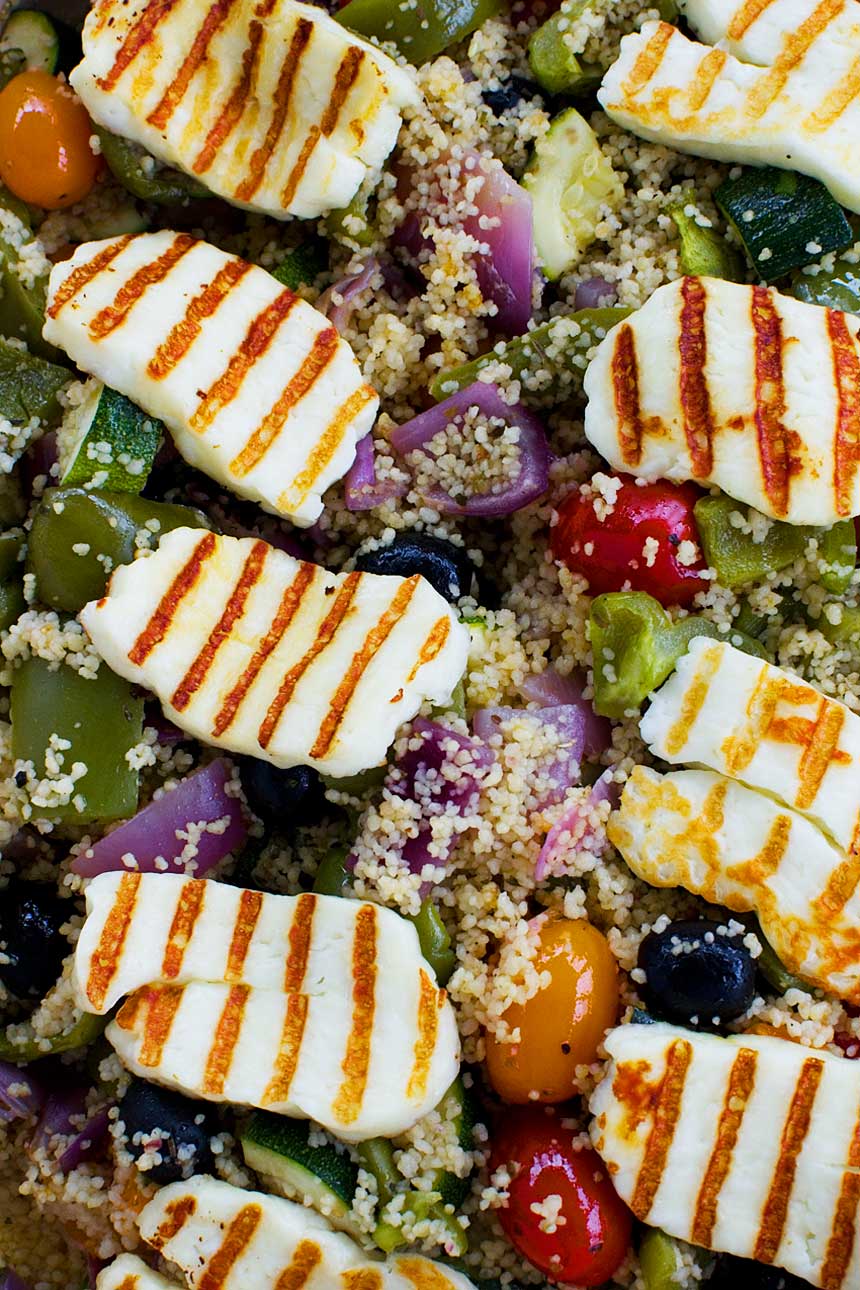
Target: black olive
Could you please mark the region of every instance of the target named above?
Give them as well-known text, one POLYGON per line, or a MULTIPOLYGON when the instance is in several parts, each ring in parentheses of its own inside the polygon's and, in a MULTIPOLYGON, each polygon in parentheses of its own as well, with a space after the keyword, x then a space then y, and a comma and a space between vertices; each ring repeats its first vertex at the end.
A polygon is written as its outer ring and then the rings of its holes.
POLYGON ((532 99, 540 96, 540 89, 535 83, 515 75, 496 89, 483 90, 482 95, 483 100, 492 111, 496 117, 500 117, 506 112, 515 108, 525 99, 532 99))
POLYGON ((809 1283, 777 1267, 727 1254, 722 1254, 718 1257, 710 1279, 703 1285, 703 1290, 809 1290, 809 1283))
POLYGON ((676 921, 660 932, 652 932, 642 941, 637 964, 646 974, 646 982, 641 988, 649 1012, 680 1024, 710 1028, 738 1017, 751 1006, 755 993, 755 963, 743 942, 743 933, 730 936, 722 924, 712 921, 676 921))
POLYGON ((41 999, 59 978, 63 961, 71 951, 70 943, 59 930, 75 911, 73 903, 60 898, 52 885, 25 881, 12 881, 0 894, 0 980, 13 995, 20 999, 41 999))
POLYGON ((356 567, 360 572, 407 577, 420 573, 446 599, 453 602, 463 595, 471 594, 474 569, 464 549, 428 534, 413 532, 398 535, 390 544, 364 553, 356 560, 356 567))
POLYGON ((241 782, 249 804, 256 815, 266 824, 286 833, 298 825, 312 822, 325 811, 324 789, 318 772, 311 767, 299 766, 284 770, 256 758, 246 757, 241 762, 241 782))
POLYGON ((211 1107, 143 1080, 134 1079, 119 1104, 119 1117, 124 1124, 127 1149, 136 1161, 154 1151, 161 1155, 161 1162, 151 1167, 142 1167, 148 1180, 166 1184, 213 1171, 214 1162, 210 1139, 217 1131, 217 1124, 211 1107))

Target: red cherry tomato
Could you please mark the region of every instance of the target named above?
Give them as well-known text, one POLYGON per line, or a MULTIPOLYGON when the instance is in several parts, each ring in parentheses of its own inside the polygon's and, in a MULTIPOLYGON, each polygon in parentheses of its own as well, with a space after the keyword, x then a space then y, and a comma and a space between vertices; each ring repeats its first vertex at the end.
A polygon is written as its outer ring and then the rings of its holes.
POLYGON ((594 1287, 608 1280, 624 1259, 631 1242, 632 1214, 613 1188, 606 1166, 593 1149, 576 1150, 573 1130, 564 1128, 559 1113, 542 1108, 507 1109, 496 1131, 491 1158, 491 1169, 507 1166, 511 1175, 507 1206, 497 1211, 502 1228, 519 1253, 553 1281, 594 1287))
POLYGON ((574 491, 563 500, 558 511, 558 523, 551 529, 550 544, 554 557, 587 579, 593 595, 630 588, 649 593, 664 605, 687 604, 708 585, 698 576, 705 565, 700 559, 688 566, 680 562, 677 555, 682 542, 693 542, 699 549, 699 536, 692 509, 701 495, 693 484, 676 485, 665 481, 640 485, 632 477, 622 475, 620 488, 610 512, 600 519, 604 499, 574 491))

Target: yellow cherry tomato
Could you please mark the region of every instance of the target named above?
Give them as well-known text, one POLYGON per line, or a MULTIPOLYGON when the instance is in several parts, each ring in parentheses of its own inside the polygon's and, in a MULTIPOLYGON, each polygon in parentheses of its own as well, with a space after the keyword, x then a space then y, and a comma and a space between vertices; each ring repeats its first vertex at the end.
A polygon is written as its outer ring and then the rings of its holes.
POLYGON ((617 1019, 619 1007, 619 977, 617 964, 602 933, 584 920, 568 920, 551 916, 541 926, 535 968, 550 972, 550 984, 523 1004, 512 1004, 503 1015, 510 1028, 519 1028, 519 1043, 501 1043, 488 1033, 486 1037, 486 1061, 489 1078, 497 1093, 507 1102, 521 1104, 533 1101, 552 1103, 566 1100, 576 1093, 575 1066, 595 1061, 599 1044, 617 1019))
POLYGON ((101 160, 90 150, 89 140, 93 130, 87 111, 68 86, 46 72, 31 69, 14 77, 0 93, 0 179, 21 200, 48 209, 60 209, 81 201, 93 187, 101 160))

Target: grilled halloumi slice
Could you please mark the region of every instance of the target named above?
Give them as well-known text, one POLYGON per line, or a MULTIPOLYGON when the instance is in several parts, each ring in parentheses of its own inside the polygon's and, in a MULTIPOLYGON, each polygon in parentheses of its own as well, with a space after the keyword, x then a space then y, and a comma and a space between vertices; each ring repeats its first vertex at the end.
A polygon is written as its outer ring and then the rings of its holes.
POLYGON ((860 29, 855 0, 681 0, 680 9, 694 31, 716 48, 687 39, 674 25, 652 21, 622 40, 619 57, 605 76, 597 97, 611 118, 636 134, 686 152, 726 161, 774 165, 814 176, 826 184, 843 205, 860 212, 860 168, 855 144, 860 128, 860 29))
POLYGON ((98 1274, 96 1281, 96 1290, 176 1290, 177 1282, 168 1279, 150 1267, 134 1254, 124 1254, 117 1257, 98 1274))
POLYGON ((239 495, 259 502, 265 509, 306 527, 322 512, 322 492, 350 469, 358 441, 371 430, 380 400, 365 382, 351 349, 325 317, 263 270, 184 233, 162 231, 85 243, 51 272, 44 335, 85 369, 165 423, 185 459, 239 495))
POLYGON ((403 108, 421 102, 411 74, 314 6, 282 0, 96 0, 83 28, 83 61, 69 79, 95 122, 144 146, 153 156, 188 173, 231 204, 279 217, 315 218, 331 210, 348 206, 365 180, 377 175, 397 140, 403 108))
POLYGON ((718 485, 724 492, 771 517, 796 524, 832 526, 837 520, 860 513, 860 462, 855 445, 860 434, 860 318, 797 301, 763 286, 746 286, 716 279, 688 277, 657 289, 641 309, 606 334, 586 372, 586 435, 613 467, 649 479, 696 480, 718 485))
POLYGON ((860 1064, 776 1038, 750 1035, 722 1038, 661 1024, 619 1026, 604 1041, 612 1060, 606 1075, 591 1099, 592 1136, 611 1173, 613 1185, 639 1219, 696 1245, 774 1264, 826 1290, 853 1290, 860 1282, 860 1064))
POLYGON ((383 1261, 371 1260, 346 1234, 334 1232, 322 1217, 307 1208, 280 1197, 241 1189, 203 1175, 163 1187, 141 1212, 138 1222, 142 1240, 185 1273, 192 1290, 269 1290, 311 1286, 312 1290, 474 1290, 470 1280, 452 1267, 417 1255, 392 1255, 383 1261))
POLYGON ((423 701, 446 702, 466 668, 470 636, 447 603, 422 576, 404 578, 363 573, 333 574, 250 538, 219 537, 193 529, 178 529, 166 535, 155 552, 115 571, 104 599, 86 605, 80 617, 94 645, 113 671, 154 691, 174 723, 204 742, 264 759, 284 768, 305 763, 333 776, 348 776, 382 763, 399 725, 413 717, 423 701))
POLYGON ((687 770, 663 775, 639 765, 627 781, 618 808, 609 819, 608 835, 635 873, 654 887, 680 887, 736 912, 757 912, 765 936, 788 969, 808 982, 860 1005, 860 891, 857 861, 833 845, 816 826, 799 813, 782 807, 771 797, 709 771, 687 770))
POLYGON ((176 875, 127 873, 97 876, 87 887, 87 916, 75 951, 73 985, 83 1010, 104 1016, 122 997, 127 999, 105 1033, 125 1066, 141 1076, 206 1099, 254 1106, 317 1121, 349 1141, 402 1132, 438 1103, 457 1074, 459 1044, 453 1009, 422 956, 415 927, 390 909, 367 903, 306 893, 296 897, 263 894, 208 880, 184 879, 176 875))
POLYGON ((839 702, 824 695, 794 675, 721 642, 696 637, 664 686, 658 691, 640 724, 642 736, 655 755, 673 764, 688 763, 703 766, 765 792, 804 815, 853 858, 855 886, 860 874, 860 794, 857 787, 860 768, 860 718, 839 702))

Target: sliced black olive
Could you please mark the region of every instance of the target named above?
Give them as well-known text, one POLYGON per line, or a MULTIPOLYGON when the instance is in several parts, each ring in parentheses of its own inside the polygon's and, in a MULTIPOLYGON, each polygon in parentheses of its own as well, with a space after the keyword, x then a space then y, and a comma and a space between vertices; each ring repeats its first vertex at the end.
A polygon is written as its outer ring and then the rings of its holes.
POLYGON ((211 1107, 143 1080, 134 1079, 119 1104, 119 1116, 125 1127, 126 1147, 148 1179, 165 1184, 186 1179, 195 1174, 211 1173, 215 1166, 210 1140, 218 1129, 211 1107), (160 1162, 150 1166, 150 1159, 156 1155, 161 1156, 160 1162))
POLYGON ((638 965, 646 974, 646 981, 641 990, 649 1011, 655 1015, 680 1024, 709 1029, 736 1018, 749 1008, 755 996, 755 962, 743 942, 744 930, 735 935, 729 933, 725 925, 708 920, 674 922, 663 931, 650 933, 640 945, 638 965))
POLYGON ((69 942, 59 930, 75 911, 73 903, 60 898, 52 885, 26 881, 13 881, 0 892, 0 980, 13 995, 22 1000, 41 999, 59 978, 63 961, 72 949, 69 942))
POLYGON ((471 594, 474 569, 465 550, 437 537, 422 533, 413 532, 400 534, 389 544, 364 553, 356 560, 356 567, 360 572, 408 577, 416 573, 422 575, 442 596, 453 602, 463 595, 471 594))

